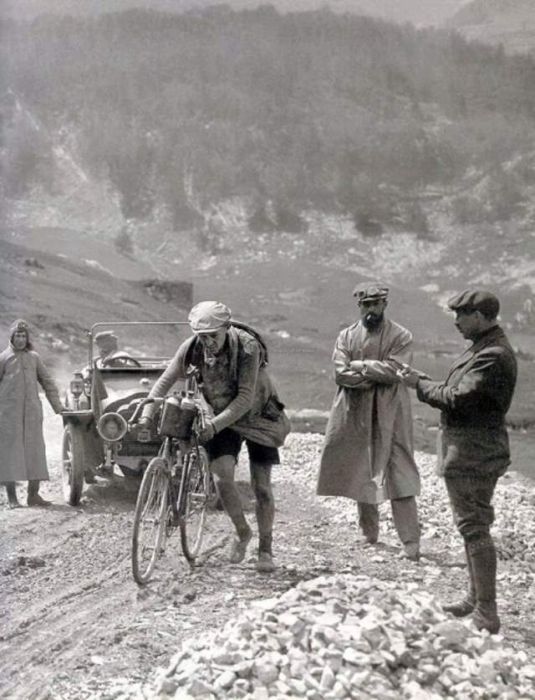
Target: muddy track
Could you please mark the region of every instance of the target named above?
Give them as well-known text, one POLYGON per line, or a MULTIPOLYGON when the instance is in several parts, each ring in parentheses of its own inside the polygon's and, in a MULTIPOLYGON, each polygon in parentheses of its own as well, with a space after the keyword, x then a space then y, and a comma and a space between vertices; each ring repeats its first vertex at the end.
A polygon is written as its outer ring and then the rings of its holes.
MULTIPOLYGON (((258 598, 273 596, 304 579, 331 572, 352 571, 391 580, 411 580, 443 597, 464 587, 465 574, 458 540, 453 534, 445 495, 434 482, 426 486, 420 502, 425 556, 419 565, 399 558, 400 550, 386 505, 383 509, 381 542, 377 547, 367 548, 358 543, 353 504, 316 499, 314 494, 317 463, 321 442, 320 436, 291 436, 274 479, 277 504, 275 547, 278 569, 274 575, 259 575, 255 569, 255 539, 243 564, 234 567, 226 561, 231 529, 224 513, 210 512, 202 565, 192 570, 181 555, 178 535, 172 539, 150 585, 140 589, 132 578, 130 566, 130 542, 137 481, 116 476, 86 488, 81 506, 74 509, 64 504, 60 486, 59 461, 61 421, 47 417, 47 439, 51 480, 41 491, 55 503, 49 508, 6 509, 0 500, 0 657, 2 661, 0 697, 29 700, 94 698, 105 699, 133 697, 137 688, 149 682, 157 668, 165 667, 181 641, 223 624, 258 598)), ((535 626, 529 622, 534 603, 530 587, 530 562, 518 568, 514 559, 500 563, 504 632, 508 642, 533 654, 535 642, 535 626)), ((420 463, 429 471, 430 458, 420 457, 420 463)), ((248 472, 242 464, 238 478, 246 478, 248 472)), ((18 487, 21 503, 25 489, 18 487)), ((527 513, 535 514, 535 501, 527 513)))

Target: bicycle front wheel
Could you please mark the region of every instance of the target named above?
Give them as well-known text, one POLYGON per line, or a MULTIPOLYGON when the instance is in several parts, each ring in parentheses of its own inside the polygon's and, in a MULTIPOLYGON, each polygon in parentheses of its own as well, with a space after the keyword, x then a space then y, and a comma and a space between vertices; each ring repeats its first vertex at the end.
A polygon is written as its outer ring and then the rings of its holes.
POLYGON ((179 523, 182 549, 185 557, 192 564, 200 552, 208 505, 211 495, 211 481, 209 469, 209 460, 206 451, 202 448, 194 448, 185 456, 179 499, 179 523))
POLYGON ((168 497, 168 480, 166 462, 162 457, 155 457, 149 464, 144 474, 138 495, 135 509, 132 542, 132 570, 135 581, 140 585, 144 585, 149 581, 157 560, 164 550, 168 497))

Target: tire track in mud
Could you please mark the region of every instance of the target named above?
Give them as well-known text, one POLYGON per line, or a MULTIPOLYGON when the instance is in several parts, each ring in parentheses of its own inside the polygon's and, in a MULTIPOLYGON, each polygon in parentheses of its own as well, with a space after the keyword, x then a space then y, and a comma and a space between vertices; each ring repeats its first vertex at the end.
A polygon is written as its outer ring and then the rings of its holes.
MULTIPOLYGON (((5 570, 3 591, 0 602, 1 614, 0 656, 3 668, 0 684, 0 697, 33 699, 46 698, 106 698, 113 679, 122 678, 129 684, 141 684, 159 666, 165 666, 181 641, 223 623, 252 600, 273 595, 294 585, 297 580, 324 570, 315 564, 313 551, 296 550, 296 556, 306 562, 306 571, 284 566, 273 576, 263 576, 256 573, 254 545, 243 565, 233 566, 227 562, 227 547, 231 538, 230 525, 225 515, 216 511, 209 514, 201 566, 191 569, 181 554, 178 532, 167 547, 166 559, 159 563, 153 579, 147 587, 137 588, 130 571, 130 541, 136 488, 119 478, 86 489, 82 506, 75 509, 62 505, 58 473, 56 478, 43 488, 44 495, 54 500, 55 505, 46 509, 21 509, 17 511, 0 511, 0 539, 11 543, 8 561, 1 564, 5 570)), ((296 518, 299 528, 307 528, 310 514, 306 501, 295 509, 294 504, 284 507, 280 506, 277 513, 281 529, 296 518)), ((57 461, 50 466, 57 471, 60 465, 57 461)))

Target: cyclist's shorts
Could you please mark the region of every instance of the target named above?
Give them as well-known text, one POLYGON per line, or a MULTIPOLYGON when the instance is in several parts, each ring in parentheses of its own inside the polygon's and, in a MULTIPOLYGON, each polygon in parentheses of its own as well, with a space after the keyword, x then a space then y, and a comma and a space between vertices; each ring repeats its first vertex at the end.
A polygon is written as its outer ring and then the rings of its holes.
POLYGON ((214 436, 205 446, 211 461, 223 456, 232 456, 237 460, 243 441, 247 445, 250 462, 258 464, 280 464, 280 458, 278 449, 274 447, 261 445, 250 440, 245 439, 235 431, 229 428, 225 428, 214 436))

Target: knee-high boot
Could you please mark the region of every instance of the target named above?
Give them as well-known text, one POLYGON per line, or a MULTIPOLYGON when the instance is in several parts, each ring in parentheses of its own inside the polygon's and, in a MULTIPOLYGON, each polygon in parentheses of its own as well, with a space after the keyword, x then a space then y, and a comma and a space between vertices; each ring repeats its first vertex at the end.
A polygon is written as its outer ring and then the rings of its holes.
POLYGON ((367 543, 372 544, 377 544, 379 533, 379 522, 378 505, 361 502, 357 502, 358 512, 358 518, 359 526, 367 543))
POLYGON ((446 604, 442 606, 443 610, 452 614, 456 617, 464 617, 473 612, 476 604, 476 594, 471 559, 467 544, 465 541, 465 554, 467 562, 467 566, 469 579, 468 591, 465 597, 461 600, 446 604))
POLYGON ((500 622, 497 611, 496 598, 496 579, 497 561, 496 552, 492 538, 489 535, 468 544, 472 566, 476 595, 476 606, 471 618, 478 629, 486 629, 492 634, 499 632, 500 622))

